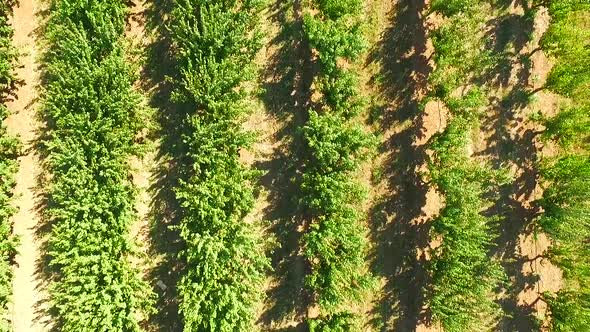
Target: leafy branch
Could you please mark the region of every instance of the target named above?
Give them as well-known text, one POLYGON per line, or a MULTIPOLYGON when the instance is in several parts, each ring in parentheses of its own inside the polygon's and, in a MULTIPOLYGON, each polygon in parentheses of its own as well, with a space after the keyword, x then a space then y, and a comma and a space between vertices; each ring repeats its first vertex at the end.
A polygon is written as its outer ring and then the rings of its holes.
POLYGON ((253 59, 260 46, 259 13, 262 3, 257 0, 174 0, 166 24, 171 38, 177 74, 172 79, 175 93, 171 97, 176 106, 188 109, 187 114, 180 129, 183 149, 187 161, 183 165, 183 178, 175 189, 176 197, 181 206, 180 235, 185 245, 179 256, 186 265, 178 286, 185 331, 249 331, 254 329, 255 309, 261 300, 264 274, 270 266, 264 252, 261 231, 255 223, 245 222, 244 217, 253 209, 255 184, 258 173, 242 164, 239 159, 239 152, 249 147, 253 140, 253 134, 243 131, 241 123, 251 110, 245 102, 247 95, 244 85, 256 76, 253 59))
POLYGON ((7 21, 12 14, 13 1, 0 0, 0 331, 12 331, 8 311, 8 304, 12 295, 12 286, 13 274, 11 264, 16 253, 17 238, 13 234, 13 226, 10 219, 17 210, 11 205, 15 183, 15 175, 18 169, 17 158, 20 152, 21 146, 19 140, 7 132, 5 121, 9 113, 4 103, 10 99, 16 86, 17 80, 15 76, 18 55, 12 44, 13 29, 7 21))
POLYGON ((45 31, 45 38, 49 47, 44 56, 45 82, 42 94, 41 113, 50 125, 44 143, 47 155, 47 169, 51 174, 48 196, 47 216, 53 226, 48 242, 50 265, 57 271, 50 286, 51 304, 59 316, 59 326, 61 331, 140 331, 140 323, 151 311, 152 293, 148 285, 141 278, 138 271, 130 262, 130 257, 134 252, 134 244, 129 235, 130 226, 135 220, 134 204, 136 191, 130 180, 129 158, 140 151, 135 139, 145 123, 141 97, 133 88, 137 68, 129 63, 125 50, 124 30, 127 10, 125 1, 91 2, 79 0, 52 0, 50 4, 49 16, 45 31))
POLYGON ((541 116, 540 120, 545 126, 543 138, 554 142, 560 148, 557 156, 544 158, 540 163, 541 176, 546 188, 540 202, 544 212, 538 222, 539 227, 548 234, 553 242, 549 252, 549 257, 564 273, 564 287, 556 293, 545 293, 544 298, 550 307, 552 329, 556 331, 575 331, 587 329, 590 325, 590 197, 588 190, 590 183, 590 151, 589 147, 590 131, 590 30, 587 23, 590 16, 590 4, 583 1, 561 0, 559 1, 546 1, 551 18, 548 30, 542 38, 541 43, 543 50, 553 57, 555 62, 545 85, 547 89, 566 98, 568 102, 563 102, 557 115, 551 117, 541 116))
POLYGON ((357 316, 345 308, 346 304, 360 301, 363 295, 374 283, 364 264, 368 246, 359 208, 365 198, 364 188, 354 179, 362 164, 370 155, 376 140, 352 119, 365 108, 364 102, 359 96, 357 76, 342 63, 356 61, 366 49, 362 21, 362 2, 357 0, 318 0, 312 4, 317 7, 318 13, 314 15, 308 14, 304 17, 304 31, 311 47, 317 52, 321 71, 315 79, 315 86, 322 98, 317 109, 309 110, 309 118, 301 131, 306 146, 300 187, 301 191, 300 208, 305 211, 309 223, 302 241, 305 256, 310 267, 305 283, 312 296, 312 301, 320 307, 320 317, 308 319, 308 323, 311 331, 339 331, 359 329, 357 316))

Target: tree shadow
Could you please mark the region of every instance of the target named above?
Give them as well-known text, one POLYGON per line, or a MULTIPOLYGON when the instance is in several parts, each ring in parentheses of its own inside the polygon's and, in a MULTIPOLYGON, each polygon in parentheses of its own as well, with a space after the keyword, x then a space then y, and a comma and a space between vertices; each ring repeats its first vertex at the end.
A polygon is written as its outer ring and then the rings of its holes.
MULTIPOLYGON (((517 170, 517 176, 512 182, 501 187, 493 206, 486 211, 486 215, 494 215, 500 218, 497 228, 498 236, 491 254, 499 258, 509 280, 504 296, 498 300, 506 315, 498 322, 496 329, 503 331, 530 331, 538 328, 534 304, 520 304, 518 297, 522 291, 534 288, 540 277, 533 275, 525 275, 522 269, 529 259, 521 255, 520 238, 532 234, 533 228, 531 224, 539 212, 539 207, 530 200, 538 183, 537 156, 537 148, 535 142, 536 133, 531 129, 514 130, 523 126, 528 120, 523 112, 530 102, 534 91, 531 85, 531 65, 529 54, 523 54, 531 43, 534 30, 534 9, 528 7, 527 1, 518 1, 513 5, 523 7, 523 14, 507 13, 488 22, 491 27, 487 37, 491 42, 486 46, 494 57, 495 63, 482 79, 499 93, 490 97, 491 110, 482 123, 482 129, 491 133, 488 145, 477 155, 489 158, 495 168, 499 169, 512 164, 517 170)), ((496 9, 507 9, 513 1, 499 1, 496 9)))
MULTIPOLYGON (((49 171, 50 167, 48 143, 51 139, 49 133, 56 128, 54 121, 47 114, 43 113, 41 104, 43 88, 48 81, 44 60, 45 54, 43 53, 34 59, 34 63, 40 73, 39 80, 33 88, 38 95, 28 103, 25 109, 36 108, 33 113, 40 126, 35 130, 34 137, 29 143, 29 147, 22 155, 36 154, 39 161, 40 170, 35 179, 35 188, 32 188, 34 196, 34 211, 39 220, 34 229, 35 240, 39 241, 39 249, 40 255, 35 263, 35 278, 43 281, 37 285, 36 290, 45 291, 47 298, 41 299, 34 305, 35 318, 37 322, 41 321, 44 317, 48 317, 52 321, 44 322, 44 328, 52 332, 61 331, 63 323, 59 316, 59 310, 52 305, 51 296, 49 289, 51 284, 56 281, 59 274, 59 269, 51 265, 52 258, 50 254, 49 238, 56 222, 47 212, 56 206, 50 195, 49 189, 51 185, 49 171)), ((32 32, 35 45, 43 45, 45 31, 50 12, 45 9, 38 9, 34 14, 39 25, 32 32)))
MULTIPOLYGON (((43 281, 35 287, 38 290, 48 290, 49 286, 56 280, 56 277, 59 273, 59 269, 50 265, 52 258, 49 253, 50 246, 47 239, 51 234, 55 222, 46 212, 56 206, 52 201, 48 189, 50 186, 48 179, 48 153, 46 144, 49 138, 47 135, 49 129, 48 122, 44 120, 41 127, 36 131, 35 138, 31 143, 31 147, 24 154, 37 154, 41 164, 41 170, 35 179, 36 185, 33 190, 35 199, 35 212, 39 221, 34 230, 35 239, 40 243, 39 249, 40 255, 35 263, 36 267, 35 272, 35 278, 43 281)), ((51 305, 50 294, 47 294, 48 298, 42 299, 38 301, 33 309, 35 313, 35 320, 39 321, 47 316, 51 317, 51 321, 44 327, 49 329, 49 331, 56 332, 61 330, 62 325, 57 308, 51 305)))
POLYGON ((266 303, 258 322, 264 330, 275 331, 305 331, 304 321, 309 302, 309 297, 304 286, 307 265, 300 246, 305 219, 298 206, 298 185, 301 167, 302 139, 297 129, 307 120, 307 110, 311 105, 310 90, 316 68, 312 60, 310 48, 303 36, 301 0, 281 1, 277 0, 268 7, 269 21, 280 29, 278 34, 268 42, 268 47, 273 50, 271 56, 266 59, 262 83, 264 91, 261 97, 267 111, 282 125, 272 139, 278 143, 270 160, 255 163, 253 167, 264 172, 259 184, 269 193, 269 205, 263 212, 263 219, 269 222, 268 228, 279 244, 268 253, 271 258, 273 282, 266 295, 266 303))
MULTIPOLYGON (((486 46, 493 56, 495 61, 483 78, 486 82, 491 83, 497 86, 507 87, 512 83, 511 78, 515 68, 523 60, 519 55, 522 50, 527 46, 531 39, 534 26, 534 16, 529 13, 531 12, 526 10, 524 14, 506 13, 500 16, 494 18, 487 22, 487 25, 491 27, 485 37, 490 42, 486 46)), ((519 83, 528 80, 527 74, 531 74, 524 68, 517 73, 517 76, 526 76, 516 78, 519 83)))
POLYGON ((186 177, 186 168, 189 164, 181 137, 188 130, 183 123, 189 110, 181 105, 171 103, 172 86, 169 77, 177 76, 175 69, 169 36, 165 27, 167 14, 171 9, 171 2, 160 0, 144 0, 145 11, 141 14, 146 25, 146 31, 151 34, 152 43, 148 45, 146 62, 141 73, 142 91, 151 91, 149 104, 155 111, 155 120, 158 128, 152 132, 151 140, 159 143, 155 159, 156 165, 152 172, 151 185, 149 189, 151 200, 149 215, 151 244, 148 253, 150 257, 158 257, 158 263, 148 274, 148 278, 157 296, 156 309, 144 328, 156 331, 183 331, 183 324, 179 309, 179 297, 177 286, 184 267, 178 256, 184 245, 180 238, 179 231, 175 228, 179 223, 179 205, 174 192, 180 181, 186 177))
POLYGON ((509 163, 516 166, 520 174, 510 183, 501 187, 493 206, 486 211, 487 215, 499 216, 500 220, 497 226, 496 246, 491 254, 501 259, 501 263, 510 281, 505 291, 506 295, 498 300, 506 314, 496 327, 502 331, 531 331, 537 327, 534 306, 520 303, 518 297, 523 290, 534 288, 540 277, 536 276, 523 274, 522 268, 528 259, 521 254, 520 241, 521 236, 530 236, 533 231, 532 222, 537 216, 540 210, 535 204, 526 204, 527 199, 533 195, 538 181, 538 172, 535 166, 537 155, 535 143, 535 137, 536 133, 529 129, 514 136, 508 131, 515 121, 519 123, 527 119, 517 118, 515 114, 504 108, 502 104, 498 102, 498 107, 494 112, 495 116, 488 118, 485 125, 494 127, 491 141, 496 142, 483 153, 487 156, 492 156, 492 162, 496 168, 500 168, 509 163))
POLYGON ((418 169, 425 161, 425 147, 417 145, 416 141, 424 136, 424 124, 420 103, 420 94, 424 92, 430 68, 429 61, 425 54, 427 50, 427 31, 425 19, 422 15, 426 1, 400 0, 390 14, 390 27, 370 54, 369 62, 381 62, 381 71, 378 75, 380 92, 390 106, 385 108, 381 118, 381 130, 386 138, 380 149, 386 155, 384 175, 387 186, 386 193, 370 210, 371 236, 375 249, 371 256, 373 272, 378 276, 385 278, 386 282, 375 304, 373 327, 385 331, 414 331, 420 323, 429 323, 428 313, 423 310, 425 299, 424 289, 427 277, 424 251, 429 245, 428 231, 430 227, 423 211, 429 186, 423 181, 418 169))

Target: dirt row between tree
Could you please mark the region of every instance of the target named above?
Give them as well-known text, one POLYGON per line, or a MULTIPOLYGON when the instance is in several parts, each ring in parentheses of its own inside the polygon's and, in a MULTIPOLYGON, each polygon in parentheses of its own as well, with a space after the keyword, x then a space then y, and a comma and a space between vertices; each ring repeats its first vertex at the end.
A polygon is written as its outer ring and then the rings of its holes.
POLYGON ((267 238, 274 240, 269 250, 273 270, 266 283, 266 297, 258 321, 260 328, 266 331, 285 330, 299 331, 304 328, 303 321, 308 313, 303 294, 304 261, 299 243, 302 232, 301 221, 296 218, 297 203, 294 198, 294 185, 292 181, 297 172, 296 159, 300 143, 297 139, 296 130, 303 125, 310 97, 311 78, 313 74, 308 46, 303 39, 301 0, 285 1, 278 0, 269 3, 263 14, 264 47, 259 53, 256 61, 261 71, 261 76, 258 85, 262 90, 253 114, 245 124, 245 128, 257 132, 259 136, 252 153, 241 154, 242 160, 263 172, 260 182, 261 190, 254 209, 246 219, 250 221, 262 220, 266 226, 267 238))
POLYGON ((13 298, 11 312, 14 330, 19 332, 46 331, 50 329, 52 320, 47 313, 47 282, 43 275, 43 253, 41 249, 45 240, 41 234, 42 221, 40 208, 41 202, 41 189, 38 182, 42 173, 39 154, 36 147, 42 124, 37 120, 37 88, 40 76, 38 61, 39 53, 37 41, 37 35, 39 27, 39 14, 42 9, 39 0, 19 0, 19 6, 15 8, 12 22, 14 29, 14 43, 20 53, 20 67, 17 71, 17 77, 22 80, 23 85, 17 90, 17 98, 14 102, 8 103, 8 107, 12 114, 7 120, 8 130, 19 136, 24 145, 23 154, 19 159, 20 167, 16 178, 15 205, 19 210, 13 218, 14 230, 20 241, 14 267, 13 298))
MULTIPOLYGON (((148 145, 146 145, 147 151, 143 156, 137 157, 133 157, 130 163, 133 182, 138 191, 135 208, 137 215, 137 219, 135 223, 131 228, 131 238, 135 240, 139 246, 139 257, 136 257, 140 269, 146 270, 146 260, 150 247, 150 213, 151 203, 153 199, 151 196, 151 187, 154 176, 154 171, 157 165, 155 151, 157 147, 154 142, 150 142, 147 137, 139 138, 148 145)), ((144 3, 140 0, 134 0, 130 10, 130 17, 127 28, 126 35, 128 40, 132 42, 132 47, 137 47, 139 51, 143 50, 149 45, 149 41, 146 36, 145 18, 144 15, 145 10, 144 3)), ((144 82, 138 82, 135 88, 146 94, 149 92, 143 90, 144 82)), ((145 99, 145 107, 149 107, 145 99)), ((135 61, 141 61, 141 59, 135 59, 135 61)), ((147 136, 147 132, 142 133, 147 136)))
POLYGON ((501 190, 499 197, 490 211, 500 216, 500 228, 495 255, 501 260, 509 279, 509 285, 499 301, 507 314, 497 328, 503 331, 530 331, 536 329, 538 318, 543 326, 547 325, 547 306, 540 298, 544 291, 556 292, 561 286, 561 271, 543 256, 551 244, 546 235, 533 233, 533 225, 540 212, 536 201, 542 197, 543 191, 539 181, 537 163, 542 156, 551 152, 543 147, 537 136, 542 128, 530 118, 534 113, 553 114, 556 110, 556 97, 550 93, 538 90, 530 103, 519 100, 518 95, 530 93, 542 87, 552 66, 542 51, 537 50, 540 39, 547 29, 549 18, 546 9, 539 10, 533 20, 527 19, 523 3, 516 1, 496 9, 503 14, 490 22, 493 51, 502 52, 503 47, 509 46, 513 54, 506 56, 508 66, 499 68, 493 75, 495 87, 491 97, 492 104, 482 119, 481 131, 475 141, 474 156, 497 167, 507 167, 514 178, 512 183, 501 190), (530 58, 530 64, 522 59, 530 58))
POLYGON ((131 227, 130 236, 138 246, 137 254, 133 258, 133 262, 141 272, 143 277, 153 288, 158 298, 156 305, 157 313, 144 322, 143 328, 147 331, 181 331, 181 323, 177 314, 169 318, 170 311, 174 309, 162 304, 171 300, 175 293, 170 291, 176 288, 176 277, 168 278, 169 274, 174 273, 167 266, 167 251, 161 248, 170 244, 163 242, 162 230, 167 227, 162 215, 157 211, 159 207, 160 179, 164 161, 160 160, 161 147, 160 130, 156 125, 158 112, 163 112, 158 108, 159 104, 153 102, 154 95, 158 94, 158 84, 151 75, 152 67, 163 65, 153 63, 154 45, 157 39, 150 27, 154 14, 155 1, 146 0, 132 0, 129 6, 129 17, 127 27, 126 36, 131 45, 133 61, 139 64, 138 72, 139 78, 134 87, 144 96, 145 107, 150 109, 145 120, 148 127, 138 138, 144 145, 145 153, 138 157, 134 157, 130 160, 131 172, 133 183, 138 192, 135 207, 137 219, 131 227))
POLYGON ((371 320, 373 328, 377 330, 422 331, 439 331, 437 327, 432 327, 424 302, 423 288, 427 281, 426 264, 428 251, 431 246, 428 233, 430 222, 438 213, 441 207, 440 196, 424 182, 420 173, 425 171, 426 144, 433 135, 444 129, 446 123, 445 112, 438 103, 428 103, 423 112, 418 106, 427 89, 427 79, 432 67, 431 57, 433 48, 428 36, 428 30, 433 23, 424 15, 428 1, 399 0, 391 3, 386 1, 375 1, 375 6, 383 8, 381 12, 376 11, 378 25, 371 22, 371 26, 381 27, 376 43, 369 56, 369 69, 372 75, 368 81, 372 96, 376 98, 369 115, 382 141, 378 157, 373 164, 373 204, 369 216, 374 250, 371 257, 373 271, 381 279, 381 286, 376 295, 371 320))

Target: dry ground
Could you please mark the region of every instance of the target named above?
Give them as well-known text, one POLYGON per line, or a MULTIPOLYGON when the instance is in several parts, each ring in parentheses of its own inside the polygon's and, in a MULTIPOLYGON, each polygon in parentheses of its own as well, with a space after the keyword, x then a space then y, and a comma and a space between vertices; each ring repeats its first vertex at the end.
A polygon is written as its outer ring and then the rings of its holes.
POLYGON ((11 311, 14 329, 18 332, 48 331, 51 326, 51 317, 46 313, 47 304, 46 282, 41 272, 43 265, 43 255, 41 251, 44 241, 39 235, 42 219, 39 209, 41 202, 38 180, 42 173, 38 151, 35 147, 41 126, 36 116, 37 108, 37 86, 39 82, 38 50, 36 40, 41 5, 38 0, 20 0, 20 5, 15 8, 12 23, 15 31, 14 44, 21 54, 20 67, 17 72, 18 77, 23 80, 23 84, 17 92, 17 99, 7 105, 12 113, 7 122, 8 129, 19 136, 24 145, 23 155, 19 158, 20 166, 16 179, 16 194, 14 203, 19 210, 13 218, 14 230, 20 241, 14 267, 13 300, 11 311))

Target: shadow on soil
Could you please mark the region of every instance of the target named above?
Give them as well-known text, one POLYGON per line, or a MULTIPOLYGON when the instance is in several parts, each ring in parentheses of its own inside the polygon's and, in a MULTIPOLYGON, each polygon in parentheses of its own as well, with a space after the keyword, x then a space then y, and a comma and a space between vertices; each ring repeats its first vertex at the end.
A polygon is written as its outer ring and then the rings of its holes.
POLYGON ((534 303, 529 305, 520 303, 518 298, 520 291, 534 289, 539 279, 537 275, 524 275, 521 268, 531 260, 522 256, 520 250, 520 237, 529 235, 533 232, 531 223, 539 213, 539 208, 534 204, 525 204, 529 197, 533 197, 538 179, 538 170, 536 169, 537 151, 535 140, 536 133, 530 129, 515 131, 514 128, 530 121, 523 112, 530 102, 534 90, 531 83, 532 69, 530 56, 534 51, 525 50, 533 37, 535 9, 527 7, 527 1, 517 2, 516 5, 523 8, 523 12, 509 11, 510 1, 498 1, 496 10, 501 10, 501 14, 487 23, 491 28, 487 36, 489 40, 488 49, 496 59, 495 64, 483 77, 491 87, 499 92, 496 96, 491 96, 490 104, 495 105, 482 124, 483 130, 492 133, 486 148, 479 154, 490 158, 495 168, 500 168, 504 165, 514 165, 518 171, 517 177, 511 182, 500 189, 499 197, 486 213, 500 217, 496 247, 492 254, 500 259, 510 281, 505 291, 506 296, 498 301, 506 314, 496 327, 499 331, 531 331, 539 328, 535 315, 534 303))
MULTIPOLYGON (((37 108, 34 113, 41 126, 36 130, 33 141, 22 143, 30 145, 27 150, 23 151, 23 155, 34 154, 38 156, 41 168, 36 180, 36 186, 33 190, 35 203, 35 212, 40 220, 34 229, 36 240, 40 242, 39 249, 40 255, 36 262, 35 277, 42 281, 37 287, 47 292, 47 296, 50 297, 49 287, 56 280, 59 273, 59 269, 50 265, 52 258, 49 253, 50 247, 48 240, 56 221, 48 214, 48 210, 56 206, 52 201, 49 189, 51 185, 49 179, 50 175, 49 152, 47 143, 51 140, 49 133, 56 125, 42 110, 41 105, 42 88, 47 82, 43 61, 39 61, 45 56, 41 53, 41 58, 36 58, 37 69, 40 73, 40 80, 34 88, 38 96, 27 105, 26 109, 37 108)), ((52 306, 50 298, 45 298, 36 303, 33 309, 36 321, 40 321, 45 317, 49 316, 51 320, 43 327, 52 332, 61 331, 63 323, 60 319, 58 309, 52 306)), ((40 23, 33 32, 33 39, 38 46, 43 40, 47 21, 50 14, 48 10, 40 10, 35 13, 35 19, 40 23)))
POLYGON ((170 44, 163 19, 171 9, 169 1, 161 0, 145 1, 145 11, 142 18, 146 23, 146 31, 152 34, 152 41, 147 50, 147 60, 142 75, 143 91, 151 91, 150 106, 154 108, 157 128, 153 133, 152 141, 159 141, 159 149, 156 156, 156 166, 152 173, 150 192, 152 203, 150 207, 150 238, 152 242, 149 255, 153 257, 162 257, 158 265, 150 272, 148 277, 157 296, 156 311, 150 318, 146 328, 156 331, 183 331, 183 325, 179 310, 179 299, 176 286, 182 273, 183 265, 177 256, 183 247, 178 231, 172 228, 179 223, 179 207, 173 190, 183 178, 184 168, 187 163, 181 138, 185 129, 183 122, 188 111, 177 105, 173 105, 170 101, 172 87, 167 78, 176 76, 170 44))
POLYGON ((389 16, 390 26, 372 52, 368 61, 380 62, 382 69, 377 78, 381 93, 388 105, 381 110, 381 130, 386 136, 380 152, 387 155, 382 180, 387 182, 387 193, 370 210, 372 242, 376 245, 372 257, 372 270, 377 276, 385 278, 386 282, 375 304, 373 327, 384 331, 414 331, 420 323, 428 324, 429 318, 423 307, 425 300, 424 287, 426 282, 425 257, 419 257, 420 250, 429 247, 428 234, 429 226, 422 209, 426 203, 427 184, 423 182, 417 168, 424 163, 425 153, 423 146, 417 146, 415 141, 424 135, 424 125, 419 106, 420 92, 424 90, 430 69, 426 55, 426 24, 422 15, 425 4, 423 0, 402 0, 397 2, 389 16))
POLYGON ((264 331, 306 331, 304 322, 309 302, 309 297, 304 288, 304 279, 306 272, 306 263, 300 248, 302 230, 305 226, 302 211, 298 211, 297 186, 301 164, 300 159, 302 142, 297 130, 306 120, 307 109, 310 105, 310 89, 313 78, 314 69, 309 48, 302 35, 303 31, 300 0, 281 1, 277 0, 268 7, 268 26, 274 26, 279 30, 275 37, 267 42, 270 56, 266 60, 262 82, 264 91, 261 97, 267 111, 283 125, 275 134, 274 140, 279 143, 271 160, 255 163, 254 167, 264 172, 260 183, 269 193, 269 206, 263 213, 263 219, 269 222, 268 228, 279 244, 269 253, 273 270, 273 283, 267 291, 265 307, 258 321, 264 331))

